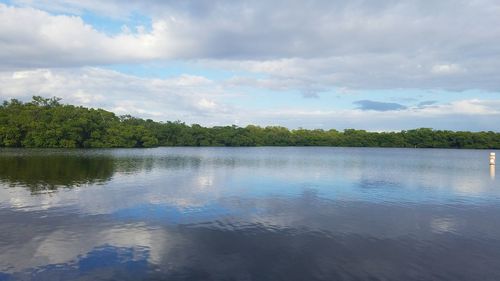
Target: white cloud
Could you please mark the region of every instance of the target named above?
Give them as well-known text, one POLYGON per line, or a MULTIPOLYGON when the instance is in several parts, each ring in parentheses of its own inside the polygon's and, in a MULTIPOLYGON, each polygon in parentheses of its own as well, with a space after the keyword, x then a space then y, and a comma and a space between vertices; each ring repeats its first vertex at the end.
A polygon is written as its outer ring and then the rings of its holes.
POLYGON ((217 104, 213 101, 208 100, 204 98, 197 103, 197 104, 199 108, 204 109, 213 109, 217 107, 217 104))
POLYGON ((500 115, 500 100, 486 100, 472 99, 470 100, 464 100, 454 101, 448 104, 442 105, 438 105, 428 106, 420 110, 418 110, 427 114, 438 115, 458 114, 471 115, 500 115))
POLYGON ((17 8, 0 4, 0 37, 4 41, 0 46, 0 60, 3 68, 67 66, 105 64, 109 63, 130 62, 167 58, 180 55, 184 52, 189 50, 189 45, 180 38, 171 38, 172 32, 176 28, 169 23, 161 20, 153 22, 150 32, 138 31, 134 33, 125 32, 112 36, 100 32, 77 16, 59 15, 52 15, 42 11, 29 8, 17 8))
POLYGON ((222 101, 228 94, 213 86, 213 82, 205 77, 189 75, 183 75, 176 77, 163 79, 155 78, 142 78, 99 68, 83 68, 81 69, 40 69, 24 71, 6 72, 0 72, 0 82, 3 86, 0 90, 0 96, 4 99, 14 98, 29 99, 32 95, 55 96, 63 98, 63 102, 79 104, 91 107, 99 107, 114 111, 118 114, 128 114, 160 120, 175 120, 180 119, 187 122, 197 120, 202 116, 228 111, 230 107, 222 101))
POLYGON ((456 64, 438 64, 433 66, 431 71, 432 73, 440 75, 440 74, 447 75, 449 75, 461 73, 466 71, 458 65, 456 64))

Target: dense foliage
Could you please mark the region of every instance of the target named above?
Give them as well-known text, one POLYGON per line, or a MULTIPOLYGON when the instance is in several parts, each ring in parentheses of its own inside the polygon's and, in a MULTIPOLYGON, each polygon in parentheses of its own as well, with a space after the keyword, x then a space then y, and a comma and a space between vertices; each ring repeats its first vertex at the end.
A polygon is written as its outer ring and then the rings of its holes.
POLYGON ((31 102, 24 103, 14 99, 5 102, 0 107, 0 147, 62 147, 66 148, 85 147, 143 147, 166 146, 342 146, 365 147, 408 147, 431 148, 500 148, 500 133, 490 132, 459 132, 436 130, 426 128, 397 132, 369 132, 362 130, 347 129, 341 132, 336 130, 308 130, 304 129, 290 130, 283 127, 271 126, 266 128, 250 125, 245 127, 231 126, 223 126, 208 128, 195 124, 190 126, 180 122, 158 122, 126 116, 117 116, 113 113, 100 109, 91 109, 79 106, 61 104, 58 98, 47 99, 35 96, 31 102))

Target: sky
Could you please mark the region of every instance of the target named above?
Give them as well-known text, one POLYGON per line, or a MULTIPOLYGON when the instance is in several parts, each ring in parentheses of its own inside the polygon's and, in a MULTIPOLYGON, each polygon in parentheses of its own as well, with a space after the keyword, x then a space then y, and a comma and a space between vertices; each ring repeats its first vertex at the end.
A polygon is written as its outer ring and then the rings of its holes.
POLYGON ((246 0, 131 0, 127 1, 109 0, 0 0, 0 100, 15 98, 27 101, 34 95, 62 97, 62 102, 109 110, 119 115, 126 114, 160 121, 177 120, 209 126, 254 124, 263 126, 276 125, 297 128, 345 129, 352 128, 373 131, 393 131, 424 127, 449 130, 500 131, 500 2, 496 0, 377 0, 290 0, 286 1, 246 0))

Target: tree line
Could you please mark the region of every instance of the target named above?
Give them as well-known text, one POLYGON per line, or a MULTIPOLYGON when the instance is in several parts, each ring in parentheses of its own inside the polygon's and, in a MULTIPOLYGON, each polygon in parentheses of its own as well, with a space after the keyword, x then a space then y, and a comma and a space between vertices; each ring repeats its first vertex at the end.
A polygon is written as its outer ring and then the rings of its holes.
POLYGON ((369 147, 463 148, 486 149, 500 148, 500 132, 476 132, 437 130, 422 128, 397 132, 370 132, 363 130, 348 129, 341 131, 316 129, 312 130, 304 129, 290 130, 284 127, 276 126, 262 127, 251 125, 245 127, 231 126, 204 127, 197 124, 189 125, 179 121, 157 122, 150 119, 145 120, 128 115, 118 116, 109 111, 65 104, 61 104, 59 98, 45 98, 35 95, 30 103, 13 99, 4 102, 0 107, 0 147, 70 148, 152 147, 161 146, 324 146, 369 147))

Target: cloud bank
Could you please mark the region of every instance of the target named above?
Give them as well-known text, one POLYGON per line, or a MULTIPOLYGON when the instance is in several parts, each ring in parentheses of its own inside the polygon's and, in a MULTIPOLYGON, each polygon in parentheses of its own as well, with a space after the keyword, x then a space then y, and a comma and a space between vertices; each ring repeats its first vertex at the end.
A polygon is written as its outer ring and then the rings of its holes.
POLYGON ((33 95, 58 96, 63 98, 63 102, 107 109, 119 114, 128 114, 156 120, 180 120, 190 123, 198 123, 208 126, 236 124, 243 126, 250 124, 267 125, 281 125, 293 128, 303 127, 308 128, 340 129, 349 128, 370 128, 374 130, 393 130, 408 129, 408 124, 418 127, 434 127, 440 129, 467 130, 499 130, 499 123, 491 120, 500 120, 500 100, 467 99, 437 105, 430 100, 413 106, 367 100, 361 100, 354 102, 360 107, 352 109, 312 110, 304 109, 300 106, 288 107, 277 105, 270 108, 249 108, 244 104, 234 104, 229 101, 240 98, 242 94, 236 91, 231 81, 216 81, 200 76, 183 75, 164 79, 154 78, 140 78, 110 70, 86 67, 88 68, 49 70, 49 69, 21 71, 10 73, 0 73, 0 96, 7 98, 16 98, 27 101, 33 95))

